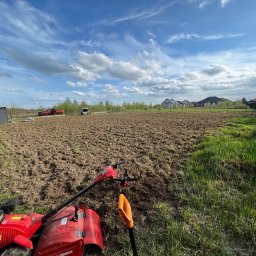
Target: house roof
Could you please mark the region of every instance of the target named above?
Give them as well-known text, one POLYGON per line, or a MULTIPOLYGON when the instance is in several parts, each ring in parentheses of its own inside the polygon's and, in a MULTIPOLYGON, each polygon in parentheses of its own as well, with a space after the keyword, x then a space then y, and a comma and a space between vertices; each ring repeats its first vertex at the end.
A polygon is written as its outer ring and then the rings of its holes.
POLYGON ((172 104, 178 104, 176 103, 178 102, 173 99, 168 99, 164 100, 165 101, 161 104, 165 104, 163 103, 168 102, 172 104))

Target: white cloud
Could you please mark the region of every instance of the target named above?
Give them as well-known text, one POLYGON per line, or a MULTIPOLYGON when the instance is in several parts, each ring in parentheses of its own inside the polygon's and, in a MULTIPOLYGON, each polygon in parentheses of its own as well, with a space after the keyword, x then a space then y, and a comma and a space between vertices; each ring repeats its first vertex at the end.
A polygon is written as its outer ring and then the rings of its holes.
POLYGON ((25 92, 21 89, 15 88, 2 88, 1 90, 12 93, 23 93, 25 92))
POLYGON ((166 97, 166 95, 173 95, 173 97, 181 97, 193 100, 198 100, 198 97, 208 96, 207 92, 222 95, 234 95, 241 96, 238 94, 239 88, 243 88, 243 93, 248 94, 252 87, 253 81, 255 86, 256 76, 256 68, 250 60, 254 55, 256 58, 256 49, 237 49, 239 50, 222 51, 209 54, 200 54, 192 56, 173 58, 167 58, 163 53, 158 55, 148 52, 146 52, 143 56, 145 62, 154 58, 154 61, 161 63, 165 62, 171 68, 162 68, 161 74, 158 74, 152 70, 144 68, 148 75, 134 81, 133 81, 131 85, 126 85, 123 89, 127 92, 136 95, 152 96, 156 98, 162 97, 166 97))
POLYGON ((31 81, 32 80, 38 83, 42 84, 46 84, 49 82, 36 76, 32 76, 34 77, 31 77, 31 81))
POLYGON ((229 0, 220 0, 221 6, 223 8, 231 1, 229 0))
POLYGON ((201 1, 198 6, 198 8, 202 9, 208 5, 209 3, 210 5, 210 1, 208 0, 203 0, 205 1, 201 1))
POLYGON ((72 94, 78 96, 86 96, 86 93, 78 91, 72 91, 72 94))
MULTIPOLYGON (((91 26, 100 25, 112 26, 121 23, 130 21, 143 20, 149 19, 159 15, 163 13, 171 7, 178 4, 182 4, 185 2, 181 0, 174 0, 165 5, 158 5, 153 7, 153 8, 144 10, 146 9, 145 8, 141 9, 134 10, 134 11, 120 17, 111 19, 105 19, 99 22, 98 22, 91 24, 91 26)), ((194 3, 196 4, 198 8, 203 9, 208 5, 214 2, 220 1, 221 7, 223 8, 231 1, 229 0, 187 0, 187 3, 194 3)))
POLYGON ((124 89, 124 91, 134 94, 143 95, 148 95, 148 94, 147 90, 143 89, 141 89, 135 86, 131 87, 126 87, 126 86, 122 89, 124 89))
MULTIPOLYGON (((66 99, 64 97, 60 97, 57 95, 53 97, 50 97, 46 95, 44 96, 40 96, 32 97, 31 101, 32 100, 36 102, 45 102, 43 103, 47 102, 47 104, 49 104, 50 101, 51 106, 50 104, 51 107, 53 103, 57 101, 58 102, 62 102, 66 99)), ((48 106, 50 105, 48 105, 46 105, 48 106)))
POLYGON ((76 85, 74 82, 68 81, 67 80, 66 85, 71 87, 75 87, 76 85))
POLYGON ((187 3, 191 4, 195 4, 197 7, 198 8, 203 9, 213 1, 215 0, 187 0, 187 3))
POLYGON ((181 81, 187 82, 193 80, 197 80, 201 78, 202 74, 201 74, 198 72, 190 72, 188 73, 182 74, 179 79, 181 81))
POLYGON ((52 42, 55 36, 55 32, 53 28, 55 28, 57 24, 56 20, 52 17, 45 13, 38 10, 27 3, 27 2, 19 0, 20 1, 14 1, 13 4, 6 2, 0 2, 0 14, 1 12, 0 21, 0 28, 4 31, 8 31, 8 35, 1 36, 1 41, 6 42, 7 40, 15 45, 17 41, 32 45, 36 43, 39 44, 48 42, 52 42))
POLYGON ((116 79, 135 80, 145 75, 145 71, 137 66, 129 62, 120 61, 114 60, 111 58, 107 56, 102 53, 92 53, 80 52, 79 57, 79 61, 82 67, 87 70, 94 73, 96 75, 101 76, 106 75, 116 79))
MULTIPOLYGON (((93 81, 98 77, 94 73, 84 68, 79 65, 71 65, 65 60, 58 59, 51 56, 51 54, 37 54, 18 48, 5 48, 4 50, 7 55, 12 59, 23 67, 29 70, 33 70, 47 75, 65 75, 73 78, 78 80, 87 81, 93 81)), ((86 83, 81 83, 77 82, 75 86, 86 86, 86 83)), ((34 78, 35 81, 39 82, 39 79, 34 78)))
POLYGON ((193 3, 197 5, 198 8, 203 9, 208 5, 214 2, 220 2, 221 7, 223 8, 232 0, 188 0, 186 1, 190 4, 193 3))
POLYGON ((79 62, 82 67, 97 76, 97 79, 108 79, 109 77, 118 79, 123 87, 122 90, 117 85, 109 84, 103 86, 102 95, 98 96, 107 98, 116 95, 123 97, 122 91, 127 93, 127 95, 133 94, 136 97, 152 97, 157 98, 164 97, 168 94, 177 95, 182 95, 188 98, 212 91, 224 93, 230 89, 234 90, 247 81, 251 82, 256 75, 256 71, 254 67, 246 65, 251 57, 256 54, 256 49, 252 49, 248 52, 243 50, 233 50, 216 52, 209 54, 200 54, 192 56, 172 58, 161 50, 161 47, 156 43, 149 48, 145 46, 146 50, 140 52, 128 61, 120 61, 115 58, 112 58, 102 53, 80 53, 80 57, 79 62))
POLYGON ((111 84, 105 84, 104 87, 103 92, 107 94, 107 95, 113 97, 111 96, 115 96, 117 97, 122 95, 116 87, 111 84))
POLYGON ((83 82, 77 81, 79 82, 66 81, 66 86, 73 87, 87 87, 88 85, 88 84, 83 82))
POLYGON ((116 18, 111 20, 104 20, 92 25, 109 25, 109 26, 124 22, 135 20, 143 20, 151 18, 159 15, 165 11, 169 8, 179 2, 177 1, 173 1, 165 5, 160 6, 156 6, 150 9, 144 10, 137 10, 133 12, 128 14, 121 17, 116 18))
POLYGON ((147 33, 148 36, 152 38, 155 38, 156 37, 154 33, 148 30, 147 33))
MULTIPOLYGON (((68 74, 76 79, 89 82, 90 81, 95 81, 97 78, 98 77, 97 74, 90 71, 85 68, 84 68, 80 65, 71 65, 72 69, 72 72, 68 74)), ((82 83, 85 85, 86 85, 86 83, 82 83)))
POLYGON ((229 71, 229 68, 227 66, 223 65, 215 64, 213 64, 201 70, 201 72, 209 76, 214 76, 219 74, 225 72, 229 71))
POLYGON ((203 41, 204 40, 216 40, 229 38, 233 38, 242 37, 246 35, 243 33, 239 33, 235 34, 231 33, 226 33, 228 34, 219 34, 213 35, 203 36, 201 37, 203 41))
POLYGON ((165 77, 166 73, 164 76, 150 76, 150 75, 142 77, 143 78, 138 79, 135 83, 135 84, 143 86, 150 87, 154 85, 164 84, 168 84, 170 80, 171 79, 169 79, 165 77))
POLYGON ((63 73, 74 72, 73 68, 67 63, 64 62, 60 60, 55 59, 48 55, 36 54, 17 48, 5 48, 5 52, 14 60, 23 66, 29 69, 36 70, 45 74, 52 75, 61 74, 63 73))
POLYGON ((175 43, 180 41, 183 40, 199 39, 201 37, 197 34, 189 34, 179 33, 181 34, 177 34, 170 36, 169 37, 167 41, 167 43, 175 43))
POLYGON ((167 43, 175 43, 184 40, 197 40, 201 41, 216 40, 224 39, 241 37, 245 35, 244 33, 239 33, 235 34, 231 33, 221 34, 203 35, 195 34, 197 33, 189 34, 180 33, 180 34, 171 35, 167 40, 167 43))

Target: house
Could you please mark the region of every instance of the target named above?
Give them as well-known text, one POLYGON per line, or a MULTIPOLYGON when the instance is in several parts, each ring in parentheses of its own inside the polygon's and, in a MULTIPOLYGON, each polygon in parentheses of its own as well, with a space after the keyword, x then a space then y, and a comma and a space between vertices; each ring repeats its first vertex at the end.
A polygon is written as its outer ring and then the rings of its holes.
POLYGON ((256 99, 255 99, 248 101, 246 104, 250 107, 256 109, 256 99))
POLYGON ((194 105, 192 104, 190 104, 192 103, 187 100, 183 100, 182 103, 182 105, 185 107, 189 107, 194 105))
POLYGON ((173 108, 175 106, 176 107, 179 103, 173 99, 166 99, 161 105, 165 108, 173 108))
POLYGON ((201 107, 212 106, 217 105, 223 102, 227 102, 228 100, 223 98, 219 98, 215 96, 211 97, 208 97, 202 100, 197 102, 196 105, 197 107, 201 107))
POLYGON ((196 107, 197 106, 197 102, 195 101, 191 101, 191 105, 192 107, 196 107))
POLYGON ((8 119, 6 107, 0 107, 0 124, 3 124, 8 123, 8 119))
POLYGON ((182 101, 177 101, 178 106, 180 107, 184 106, 183 105, 182 101))

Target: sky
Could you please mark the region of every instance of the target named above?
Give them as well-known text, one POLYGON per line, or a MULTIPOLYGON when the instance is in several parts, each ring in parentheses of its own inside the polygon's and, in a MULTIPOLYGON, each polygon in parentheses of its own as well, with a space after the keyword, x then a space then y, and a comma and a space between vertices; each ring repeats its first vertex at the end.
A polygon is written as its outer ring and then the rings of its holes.
POLYGON ((64 101, 68 97, 72 100, 85 101, 90 104, 108 101, 118 104, 129 102, 161 103, 166 99, 198 101, 209 96, 223 97, 232 100, 248 99, 256 98, 256 0, 250 0, 122 0, 85 0, 46 0, 42 1, 0 0, 0 106, 11 106, 28 108, 49 107, 64 101))

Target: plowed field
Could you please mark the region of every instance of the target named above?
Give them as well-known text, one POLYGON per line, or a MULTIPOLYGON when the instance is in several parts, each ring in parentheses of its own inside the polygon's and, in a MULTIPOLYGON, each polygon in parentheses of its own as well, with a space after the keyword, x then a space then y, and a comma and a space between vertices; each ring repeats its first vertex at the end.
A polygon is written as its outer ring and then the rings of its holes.
MULTIPOLYGON (((2 185, 2 191, 9 194, 15 194, 21 198, 22 202, 28 208, 32 210, 39 206, 50 207, 57 204, 77 191, 97 174, 97 168, 102 165, 120 160, 126 160, 125 167, 131 175, 140 175, 140 180, 126 188, 126 193, 132 204, 135 212, 136 221, 142 223, 150 212, 155 203, 164 200, 172 200, 168 188, 173 187, 179 188, 176 183, 176 172, 182 164, 187 156, 193 149, 193 145, 201 139, 207 130, 222 126, 235 113, 136 113, 126 114, 102 114, 86 116, 49 117, 39 118, 34 122, 21 122, 8 125, 2 127, 7 155, 0 155, 9 159, 4 168, 0 168, 2 185), (144 218, 139 218, 143 213, 144 218)), ((102 214, 106 229, 115 222, 116 216, 115 209, 120 188, 117 184, 109 183, 99 186, 86 197, 82 198, 88 205, 102 214)))

